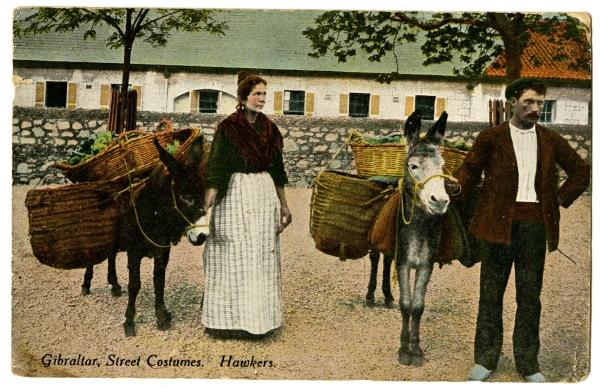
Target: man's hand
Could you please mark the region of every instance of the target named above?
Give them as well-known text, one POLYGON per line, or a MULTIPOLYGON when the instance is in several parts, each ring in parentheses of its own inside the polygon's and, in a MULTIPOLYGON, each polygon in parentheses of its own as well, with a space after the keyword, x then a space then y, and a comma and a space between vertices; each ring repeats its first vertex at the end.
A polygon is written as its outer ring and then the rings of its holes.
POLYGON ((444 183, 445 189, 447 194, 451 196, 457 196, 459 195, 461 191, 461 187, 457 180, 455 178, 451 177, 450 178, 446 177, 444 179, 444 183))

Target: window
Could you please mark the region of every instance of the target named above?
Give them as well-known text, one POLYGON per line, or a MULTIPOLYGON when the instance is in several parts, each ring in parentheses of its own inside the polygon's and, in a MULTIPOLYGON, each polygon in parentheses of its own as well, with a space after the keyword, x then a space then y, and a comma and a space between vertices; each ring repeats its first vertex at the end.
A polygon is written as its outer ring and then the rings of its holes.
POLYGON ((218 104, 219 96, 219 92, 212 90, 200 90, 199 93, 199 112, 202 113, 213 113, 213 114, 217 113, 218 104))
POLYGON ((542 109, 539 122, 542 123, 553 123, 556 101, 552 100, 546 100, 542 109))
POLYGON ((363 118, 369 116, 369 112, 370 94, 356 93, 349 93, 349 116, 352 117, 363 118))
POLYGON ((283 112, 284 114, 293 115, 304 115, 305 103, 305 91, 284 91, 283 112))
POLYGON ((45 107, 52 108, 67 108, 67 82, 52 82, 48 81, 50 82, 46 82, 45 107))
POLYGON ((421 111, 423 121, 424 120, 434 120, 436 96, 431 96, 417 95, 415 98, 415 110, 420 109, 421 111))

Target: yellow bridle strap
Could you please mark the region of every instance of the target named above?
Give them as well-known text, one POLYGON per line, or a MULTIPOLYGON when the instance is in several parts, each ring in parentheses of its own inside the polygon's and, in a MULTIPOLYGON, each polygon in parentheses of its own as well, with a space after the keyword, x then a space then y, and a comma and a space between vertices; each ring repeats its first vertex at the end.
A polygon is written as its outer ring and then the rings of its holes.
POLYGON ((415 205, 417 200, 417 195, 418 191, 424 187, 426 183, 432 179, 437 178, 453 178, 449 175, 443 174, 438 174, 431 176, 427 178, 422 182, 417 181, 409 170, 406 170, 414 183, 413 194, 413 199, 410 218, 409 220, 406 219, 405 214, 403 202, 402 186, 403 178, 399 184, 400 198, 399 207, 401 208, 401 212, 404 224, 408 225, 411 223, 414 216, 415 205))
MULTIPOLYGON (((129 181, 129 187, 131 200, 138 227, 143 236, 152 244, 157 247, 164 248, 169 248, 174 247, 174 243, 169 243, 169 245, 162 245, 155 242, 151 239, 148 236, 141 227, 133 193, 133 189, 134 185, 131 180, 130 172, 128 168, 127 163, 125 159, 123 159, 124 164, 126 169, 129 181)), ((190 229, 197 228, 208 227, 203 225, 197 226, 190 222, 187 218, 179 209, 176 200, 174 189, 174 182, 175 181, 171 180, 171 189, 174 207, 174 208, 184 219, 189 225, 185 231, 186 235, 190 229)), ((148 179, 147 177, 144 181, 148 179)))

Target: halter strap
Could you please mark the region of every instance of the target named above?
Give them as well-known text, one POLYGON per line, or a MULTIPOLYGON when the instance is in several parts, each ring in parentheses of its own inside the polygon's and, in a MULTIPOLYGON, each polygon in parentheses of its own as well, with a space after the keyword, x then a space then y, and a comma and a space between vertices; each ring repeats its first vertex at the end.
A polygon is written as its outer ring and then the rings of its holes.
POLYGON ((413 192, 413 199, 411 211, 410 219, 406 220, 404 208, 402 186, 404 179, 403 177, 399 185, 400 198, 399 207, 401 208, 401 212, 404 224, 407 225, 411 223, 414 216, 415 206, 417 199, 417 193, 424 187, 426 183, 435 178, 453 178, 449 175, 443 174, 439 174, 433 175, 427 178, 421 182, 417 181, 409 170, 407 170, 408 174, 414 183, 413 192))

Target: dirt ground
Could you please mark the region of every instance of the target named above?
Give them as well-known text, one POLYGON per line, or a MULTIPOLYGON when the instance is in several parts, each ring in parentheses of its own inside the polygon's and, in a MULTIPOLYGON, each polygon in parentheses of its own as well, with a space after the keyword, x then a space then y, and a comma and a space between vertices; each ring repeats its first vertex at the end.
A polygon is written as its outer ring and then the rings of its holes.
MULTIPOLYGON (((167 276, 166 302, 173 314, 172 330, 157 331, 154 315, 151 260, 142 263, 142 286, 137 305, 137 337, 125 338, 122 326, 127 299, 127 273, 125 256, 122 252, 117 259, 117 272, 124 291, 122 298, 112 298, 106 279, 106 263, 96 266, 91 296, 80 296, 83 270, 56 270, 43 265, 33 256, 28 237, 27 211, 23 203, 28 186, 13 187, 12 260, 12 371, 15 376, 32 377, 249 379, 416 381, 464 382, 473 364, 473 345, 478 294, 479 265, 468 269, 457 262, 434 271, 428 290, 421 332, 425 361, 422 367, 404 367, 397 362, 400 324, 400 310, 385 308, 379 287, 373 309, 364 305, 369 271, 368 257, 342 262, 315 249, 308 230, 311 189, 288 189, 288 200, 294 219, 292 225, 282 234, 284 310, 283 327, 270 337, 261 341, 220 340, 205 334, 200 319, 200 301, 203 288, 202 247, 193 247, 185 240, 172 250, 167 276), (96 358, 95 365, 44 365, 44 356, 90 363, 96 358), (267 365, 246 367, 234 366, 235 360, 253 360, 267 365), (200 360, 200 366, 174 366, 175 361, 200 360), (155 365, 170 361, 170 366, 155 365)), ((583 196, 570 208, 562 212, 560 250, 573 259, 576 265, 559 252, 548 254, 542 302, 540 367, 553 382, 581 382, 590 372, 591 218, 591 197, 583 196)), ((515 311, 514 282, 512 277, 505 298, 503 355, 491 382, 523 382, 514 368, 511 337, 515 311)))

